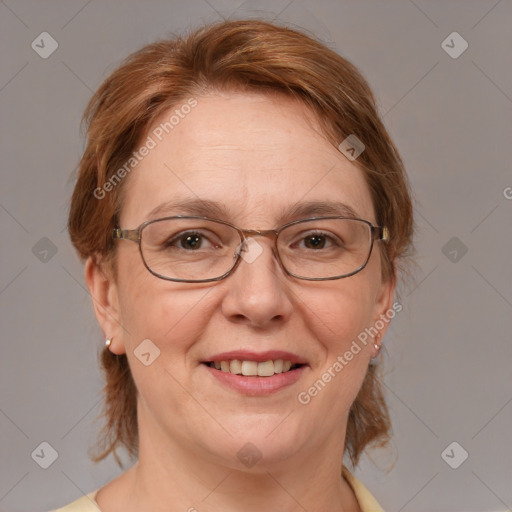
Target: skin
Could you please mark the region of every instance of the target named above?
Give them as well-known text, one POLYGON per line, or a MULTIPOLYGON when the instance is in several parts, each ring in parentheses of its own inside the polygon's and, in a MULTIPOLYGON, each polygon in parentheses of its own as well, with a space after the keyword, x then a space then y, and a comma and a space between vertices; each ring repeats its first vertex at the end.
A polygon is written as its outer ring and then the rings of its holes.
MULTIPOLYGON (((394 283, 381 281, 381 264, 377 241, 366 269, 351 277, 332 281, 308 282, 286 276, 274 258, 270 240, 257 238, 264 251, 253 263, 242 262, 234 273, 221 282, 193 284, 171 282, 154 277, 145 268, 135 243, 117 240, 118 275, 111 276, 90 259, 86 265, 86 281, 94 300, 95 313, 106 337, 113 337, 110 351, 127 355, 138 390, 138 417, 140 437, 140 457, 135 466, 101 489, 96 497, 103 512, 126 511, 214 511, 309 510, 360 510, 350 487, 340 475, 348 413, 362 383, 374 346, 370 343, 307 405, 301 405, 296 397, 322 375, 365 328, 370 326, 392 306, 394 283), (266 397, 248 397, 221 384, 198 362, 213 354, 243 348, 254 351, 285 350, 305 357, 309 366, 297 383, 266 397), (147 337, 160 348, 160 356, 148 367, 133 356, 135 348, 147 337), (235 455, 249 441, 262 453, 262 459, 249 469, 235 455)), ((313 115, 301 104, 287 98, 244 93, 217 93, 197 98, 199 104, 152 150, 129 176, 119 225, 130 230, 142 224, 154 207, 172 199, 199 198, 217 201, 230 208, 224 219, 246 229, 272 229, 286 222, 278 216, 282 208, 303 201, 340 200, 375 225, 375 211, 361 170, 323 137, 313 115)), ((154 126, 170 116, 166 114, 154 126)))

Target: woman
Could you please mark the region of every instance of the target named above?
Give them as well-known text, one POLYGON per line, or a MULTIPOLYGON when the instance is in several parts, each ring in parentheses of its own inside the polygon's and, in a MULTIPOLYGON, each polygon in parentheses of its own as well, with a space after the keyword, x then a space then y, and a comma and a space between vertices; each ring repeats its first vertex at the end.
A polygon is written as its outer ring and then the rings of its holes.
POLYGON ((85 262, 85 275, 98 321, 107 341, 101 358, 106 377, 106 425, 98 461, 124 447, 138 462, 104 487, 61 509, 65 511, 228 511, 241 510, 376 511, 382 508, 342 463, 345 453, 355 466, 365 446, 386 443, 391 425, 374 364, 389 322, 401 306, 393 301, 399 266, 411 245, 412 210, 403 163, 378 116, 371 90, 355 68, 334 52, 303 34, 261 21, 232 21, 202 28, 186 38, 152 44, 134 54, 104 82, 87 107, 88 139, 72 201, 69 222, 70 239, 85 262))

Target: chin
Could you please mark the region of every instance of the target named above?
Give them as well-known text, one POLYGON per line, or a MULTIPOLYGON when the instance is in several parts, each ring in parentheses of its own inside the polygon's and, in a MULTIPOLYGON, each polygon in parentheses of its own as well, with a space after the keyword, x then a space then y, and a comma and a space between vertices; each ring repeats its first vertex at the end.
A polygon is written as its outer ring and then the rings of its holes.
POLYGON ((292 413, 288 418, 286 414, 260 414, 236 416, 230 421, 224 420, 223 425, 233 436, 226 435, 219 438, 207 439, 208 449, 214 456, 219 456, 223 459, 223 463, 238 470, 263 471, 284 462, 302 451, 312 434, 298 418, 294 418, 292 413))

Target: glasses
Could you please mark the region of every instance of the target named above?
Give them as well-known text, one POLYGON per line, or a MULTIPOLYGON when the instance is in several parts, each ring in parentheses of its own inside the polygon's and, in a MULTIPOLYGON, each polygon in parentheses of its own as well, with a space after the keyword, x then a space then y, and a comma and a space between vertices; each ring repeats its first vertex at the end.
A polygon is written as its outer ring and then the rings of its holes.
POLYGON ((299 279, 315 281, 340 279, 351 276, 361 271, 369 261, 375 240, 387 241, 390 237, 387 228, 374 226, 366 220, 342 217, 314 217, 290 222, 274 230, 244 230, 224 221, 197 216, 174 216, 144 222, 137 229, 129 230, 114 228, 111 238, 128 240, 138 243, 143 262, 150 273, 161 279, 180 282, 202 282, 219 281, 230 275, 244 258, 249 263, 255 259, 254 254, 263 250, 251 237, 264 237, 274 240, 273 253, 285 273, 299 279))

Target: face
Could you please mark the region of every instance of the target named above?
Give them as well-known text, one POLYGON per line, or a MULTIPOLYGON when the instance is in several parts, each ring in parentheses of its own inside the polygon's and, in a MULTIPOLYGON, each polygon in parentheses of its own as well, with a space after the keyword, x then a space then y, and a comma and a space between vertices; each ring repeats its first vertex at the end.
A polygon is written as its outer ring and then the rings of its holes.
MULTIPOLYGON (((242 260, 234 273, 222 281, 205 283, 179 283, 160 279, 147 272, 135 242, 117 240, 117 277, 108 281, 105 308, 98 316, 106 336, 115 338, 110 350, 127 355, 139 394, 138 401, 141 449, 155 450, 164 446, 173 452, 184 451, 227 466, 243 468, 237 454, 249 441, 263 454, 263 463, 307 460, 313 454, 342 450, 348 412, 363 381, 373 349, 372 343, 353 345, 359 334, 376 322, 391 306, 393 286, 382 281, 378 241, 364 270, 350 277, 331 281, 302 281, 284 274, 273 253, 273 242, 265 237, 255 239, 263 251, 253 262, 242 260), (298 369, 272 376, 247 377, 223 372, 205 363, 222 360, 233 360, 260 361, 284 359, 301 365, 298 369), (134 355, 143 340, 151 340, 149 360, 153 360, 155 345, 161 353, 149 366, 144 364, 134 355), (319 378, 323 384, 308 392, 319 378)), ((308 202, 338 202, 350 207, 358 216, 376 225, 375 212, 362 172, 325 139, 310 112, 290 99, 252 94, 228 93, 197 98, 197 105, 173 127, 149 153, 129 175, 119 225, 132 230, 148 219, 194 213, 171 205, 175 202, 203 200, 218 203, 218 218, 247 229, 272 229, 294 219, 285 214, 292 206, 308 202)), ((151 131, 170 117, 170 112, 157 121, 151 131)))

